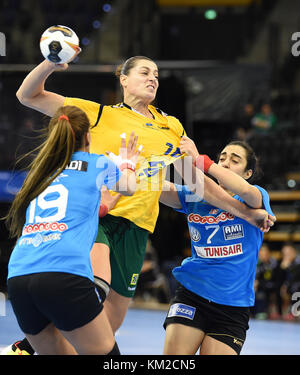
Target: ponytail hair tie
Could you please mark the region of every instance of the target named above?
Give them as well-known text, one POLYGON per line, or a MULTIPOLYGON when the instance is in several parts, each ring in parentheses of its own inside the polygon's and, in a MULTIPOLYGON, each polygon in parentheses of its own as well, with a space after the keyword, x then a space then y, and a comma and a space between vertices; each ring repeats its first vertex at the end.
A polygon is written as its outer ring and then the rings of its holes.
POLYGON ((68 121, 69 123, 69 119, 67 115, 63 114, 64 115, 59 116, 58 120, 60 120, 64 119, 68 121))
POLYGON ((62 115, 60 115, 58 119, 58 121, 62 120, 62 119, 66 120, 69 126, 72 133, 72 135, 74 143, 75 145, 76 137, 74 131, 71 124, 68 116, 64 114, 62 115))

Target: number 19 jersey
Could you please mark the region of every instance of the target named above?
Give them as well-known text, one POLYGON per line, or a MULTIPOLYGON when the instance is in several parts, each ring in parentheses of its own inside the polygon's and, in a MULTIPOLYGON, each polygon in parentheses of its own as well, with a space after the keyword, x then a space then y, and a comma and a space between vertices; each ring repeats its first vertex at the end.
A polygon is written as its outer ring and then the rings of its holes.
POLYGON ((102 185, 106 185, 109 190, 119 180, 121 173, 113 162, 103 155, 90 154, 86 152, 75 152, 68 167, 38 196, 30 202, 26 212, 26 219, 21 236, 18 240, 10 258, 8 268, 8 278, 34 273, 45 272, 65 272, 87 277, 93 281, 93 274, 90 261, 90 251, 94 243, 98 228, 98 214, 101 196, 100 190, 102 185))

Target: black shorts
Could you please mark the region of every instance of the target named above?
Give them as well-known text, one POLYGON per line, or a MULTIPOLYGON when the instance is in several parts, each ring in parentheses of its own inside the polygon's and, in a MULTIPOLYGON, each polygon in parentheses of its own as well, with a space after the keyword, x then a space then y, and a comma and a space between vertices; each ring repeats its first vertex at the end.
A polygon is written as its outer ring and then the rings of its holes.
POLYGON ((8 295, 21 330, 26 334, 36 335, 52 322, 59 330, 70 331, 80 327, 88 323, 96 317, 103 309, 103 305, 93 283, 90 279, 72 274, 59 272, 45 272, 13 277, 8 280, 8 295))
POLYGON ((207 335, 230 346, 239 355, 246 338, 246 332, 249 327, 248 325, 250 313, 249 307, 238 307, 218 304, 207 300, 193 293, 180 285, 177 290, 164 323, 164 329, 169 324, 178 323, 200 329, 207 335))

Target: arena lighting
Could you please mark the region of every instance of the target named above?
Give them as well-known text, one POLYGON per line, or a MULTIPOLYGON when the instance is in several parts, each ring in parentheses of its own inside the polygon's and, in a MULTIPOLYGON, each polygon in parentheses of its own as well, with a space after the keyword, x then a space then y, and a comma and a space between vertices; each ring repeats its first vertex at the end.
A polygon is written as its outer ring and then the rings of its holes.
POLYGON ((101 22, 99 20, 95 20, 94 22, 93 20, 93 28, 95 29, 99 29, 101 26, 101 22))
POLYGON ((109 12, 110 12, 112 7, 111 6, 110 4, 106 3, 105 3, 102 8, 104 12, 108 13, 109 12))
POLYGON ((217 15, 217 12, 213 9, 209 9, 205 11, 204 16, 205 18, 209 20, 212 20, 216 19, 217 15))

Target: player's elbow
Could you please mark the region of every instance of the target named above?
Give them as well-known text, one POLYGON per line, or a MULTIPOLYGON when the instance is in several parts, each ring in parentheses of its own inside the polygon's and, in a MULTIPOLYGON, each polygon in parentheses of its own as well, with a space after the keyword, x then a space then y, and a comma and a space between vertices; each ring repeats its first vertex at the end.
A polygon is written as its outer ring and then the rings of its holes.
POLYGON ((21 104, 24 104, 24 97, 21 89, 19 88, 17 92, 16 91, 16 96, 17 98, 21 104))
POLYGON ((21 87, 20 87, 16 93, 16 96, 20 103, 25 106, 29 106, 30 100, 31 99, 27 97, 24 93, 24 92, 21 87))

